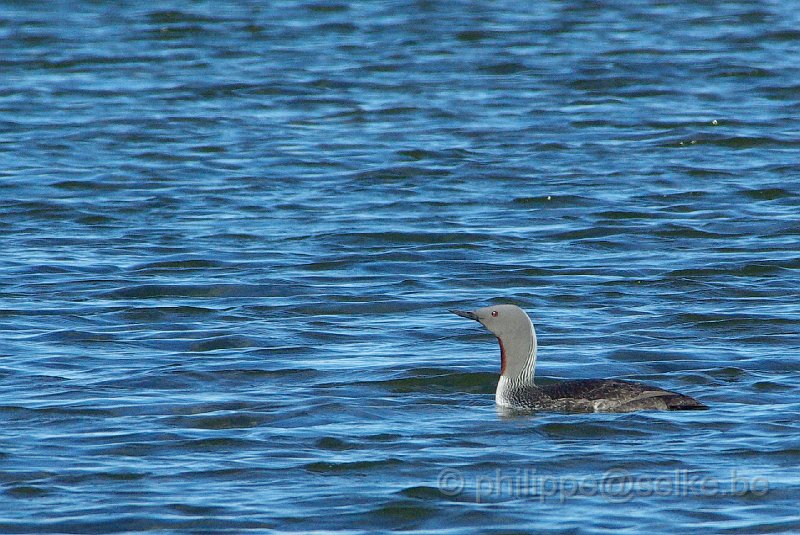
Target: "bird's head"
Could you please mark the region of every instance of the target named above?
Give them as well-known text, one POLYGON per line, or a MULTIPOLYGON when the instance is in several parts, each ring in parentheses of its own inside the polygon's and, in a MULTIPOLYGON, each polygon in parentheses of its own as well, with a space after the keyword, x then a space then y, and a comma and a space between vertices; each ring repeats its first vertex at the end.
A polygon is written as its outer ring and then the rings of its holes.
POLYGON ((455 314, 479 322, 498 338, 501 349, 501 374, 511 378, 515 378, 529 371, 532 379, 533 367, 535 363, 537 343, 535 331, 531 322, 525 311, 515 305, 501 304, 476 309, 472 311, 450 310, 455 314))

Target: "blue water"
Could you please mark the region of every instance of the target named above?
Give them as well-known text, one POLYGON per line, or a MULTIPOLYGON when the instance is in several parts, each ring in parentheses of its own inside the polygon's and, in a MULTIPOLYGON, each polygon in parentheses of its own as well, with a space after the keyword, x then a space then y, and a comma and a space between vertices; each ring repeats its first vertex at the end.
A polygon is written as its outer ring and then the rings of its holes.
POLYGON ((800 424, 800 163, 799 12, 792 2, 308 2, 0 2, 0 532, 86 533, 152 531, 495 533, 797 533, 800 529, 800 424), (696 397, 711 408, 704 412, 504 416, 493 405, 500 356, 495 340, 478 326, 446 311, 500 302, 516 303, 530 313, 539 334, 538 380, 610 377, 646 381, 696 397))

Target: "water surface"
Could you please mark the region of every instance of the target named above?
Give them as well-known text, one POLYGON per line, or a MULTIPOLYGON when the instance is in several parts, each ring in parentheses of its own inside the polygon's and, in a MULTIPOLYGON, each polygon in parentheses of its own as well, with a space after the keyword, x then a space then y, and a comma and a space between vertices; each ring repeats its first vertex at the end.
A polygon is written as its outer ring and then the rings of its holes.
POLYGON ((798 147, 800 14, 789 3, 541 2, 383 2, 244 2, 231 6, 212 2, 4 4, 0 7, 0 367, 0 531, 12 532, 215 531, 485 533, 684 533, 696 526, 715 533, 791 533, 800 530, 798 481, 800 206, 798 147), (711 407, 708 412, 502 416, 493 405, 500 356, 492 336, 446 310, 499 302, 517 303, 530 313, 539 332, 539 380, 609 377, 646 381, 696 397, 711 407))

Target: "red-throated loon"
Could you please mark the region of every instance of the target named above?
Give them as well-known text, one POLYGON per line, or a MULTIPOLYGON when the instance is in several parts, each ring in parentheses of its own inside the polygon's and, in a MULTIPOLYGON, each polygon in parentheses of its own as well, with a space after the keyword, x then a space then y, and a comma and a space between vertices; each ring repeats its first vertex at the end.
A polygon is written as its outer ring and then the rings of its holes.
POLYGON ((523 410, 550 410, 572 412, 629 412, 639 410, 685 410, 708 409, 705 405, 688 396, 640 383, 613 379, 595 379, 573 380, 540 386, 534 385, 534 371, 536 362, 537 340, 533 325, 525 311, 514 305, 505 304, 480 308, 473 311, 451 310, 457 315, 480 322, 498 338, 501 351, 501 370, 495 396, 497 405, 504 408, 523 410))

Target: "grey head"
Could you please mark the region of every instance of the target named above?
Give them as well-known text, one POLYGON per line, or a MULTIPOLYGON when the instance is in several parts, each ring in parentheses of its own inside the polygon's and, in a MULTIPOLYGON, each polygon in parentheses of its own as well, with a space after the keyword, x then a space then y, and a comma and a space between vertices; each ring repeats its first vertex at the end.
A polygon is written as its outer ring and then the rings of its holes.
POLYGON ((516 382, 532 384, 536 359, 537 343, 535 331, 533 325, 525 311, 515 305, 501 304, 476 309, 472 311, 450 310, 455 314, 479 322, 497 337, 501 348, 501 376, 516 382))

